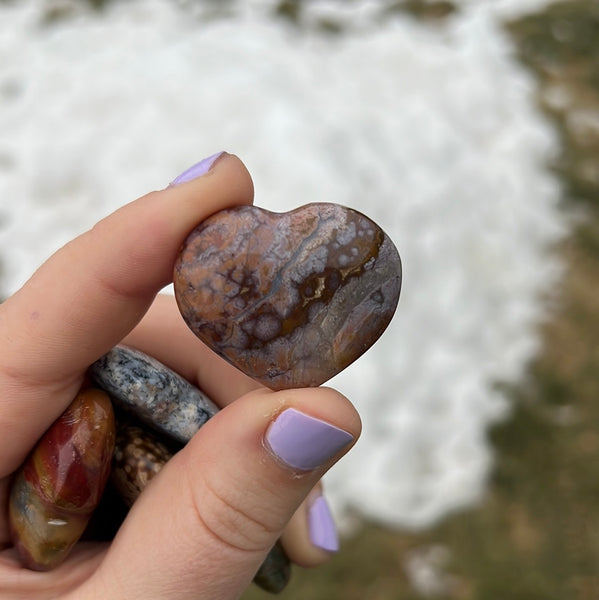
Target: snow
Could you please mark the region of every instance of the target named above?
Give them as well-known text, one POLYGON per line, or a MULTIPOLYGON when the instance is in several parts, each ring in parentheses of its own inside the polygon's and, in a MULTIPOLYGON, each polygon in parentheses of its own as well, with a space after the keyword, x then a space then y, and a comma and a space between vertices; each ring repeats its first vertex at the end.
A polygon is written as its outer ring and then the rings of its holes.
POLYGON ((43 25, 44 1, 0 2, 0 251, 3 294, 14 292, 51 252, 122 204, 150 190, 163 187, 192 163, 224 148, 241 156, 253 175, 258 206, 281 212, 312 201, 331 201, 357 208, 381 224, 399 248, 405 269, 402 299, 394 321, 376 346, 331 383, 354 401, 364 419, 364 434, 357 447, 326 476, 326 492, 339 519, 353 512, 392 526, 420 527, 481 499, 493 458, 485 436, 489 424, 506 414, 510 406, 495 385, 497 381, 515 382, 538 347, 536 326, 545 313, 542 299, 560 277, 560 265, 549 251, 568 229, 558 209, 559 187, 544 166, 558 147, 549 126, 535 110, 533 80, 514 62, 512 49, 499 21, 541 6, 544 2, 461 0, 461 10, 442 25, 423 25, 404 15, 378 20, 381 3, 371 1, 347 3, 317 1, 310 3, 301 29, 272 16, 273 0, 234 1, 217 4, 140 0, 116 3, 98 14, 75 2, 55 2, 56 7, 70 10, 68 17, 43 25), (313 25, 323 14, 347 24, 343 33, 328 36, 313 25))

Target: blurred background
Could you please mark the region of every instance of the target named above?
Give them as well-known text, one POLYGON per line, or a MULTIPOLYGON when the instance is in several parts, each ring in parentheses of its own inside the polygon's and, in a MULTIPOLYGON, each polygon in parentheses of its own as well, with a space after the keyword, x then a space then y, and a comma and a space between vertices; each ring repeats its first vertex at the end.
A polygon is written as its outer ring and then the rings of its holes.
MULTIPOLYGON (((599 350, 599 1, 591 0, 176 0, 0 0, 0 298, 12 294, 51 252, 113 210, 152 189, 161 188, 193 162, 222 149, 238 154, 254 176, 257 206, 281 212, 312 201, 335 202, 357 208, 381 224, 397 245, 404 263, 404 286, 396 318, 372 350, 330 382, 354 401, 365 422, 359 445, 324 480, 343 537, 342 551, 325 567, 311 571, 295 570, 292 583, 280 598, 397 600, 426 598, 507 599, 599 598, 599 350)), ((267 598, 267 593, 252 588, 244 600, 267 598)))

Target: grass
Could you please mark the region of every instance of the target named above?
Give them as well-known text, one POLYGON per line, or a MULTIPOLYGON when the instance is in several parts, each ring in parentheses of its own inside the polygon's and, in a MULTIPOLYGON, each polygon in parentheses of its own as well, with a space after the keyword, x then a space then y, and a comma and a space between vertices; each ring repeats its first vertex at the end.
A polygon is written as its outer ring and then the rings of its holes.
MULTIPOLYGON (((488 433, 497 457, 485 500, 477 508, 450 516, 429 530, 417 534, 393 532, 367 523, 344 547, 342 552, 323 568, 307 571, 296 569, 289 588, 279 596, 281 600, 303 598, 313 600, 414 600, 423 598, 409 582, 405 565, 411 560, 426 556, 438 579, 428 588, 428 597, 483 600, 514 599, 536 600, 599 599, 599 0, 572 0, 554 4, 542 12, 507 25, 520 61, 537 76, 539 106, 552 121, 561 139, 561 154, 550 167, 561 177, 564 189, 564 210, 577 218, 577 224, 568 240, 558 250, 567 266, 554 311, 542 330, 543 350, 529 366, 526 381, 504 390, 514 404, 511 417, 488 433)), ((257 600, 269 596, 253 588, 244 595, 244 600, 257 600)))
POLYGON ((599 2, 595 0, 571 0, 555 4, 543 14, 523 19, 510 25, 510 30, 519 43, 519 56, 523 63, 536 73, 540 86, 540 103, 543 110, 554 122, 562 140, 562 153, 554 168, 565 182, 567 199, 587 202, 596 211, 599 204, 599 164, 597 157, 599 150, 599 116, 597 112, 599 103, 599 2))

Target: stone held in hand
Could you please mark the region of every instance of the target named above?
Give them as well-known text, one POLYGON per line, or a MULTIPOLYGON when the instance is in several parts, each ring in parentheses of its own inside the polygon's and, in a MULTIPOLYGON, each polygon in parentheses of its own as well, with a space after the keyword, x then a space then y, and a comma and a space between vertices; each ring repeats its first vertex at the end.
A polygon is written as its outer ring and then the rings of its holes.
POLYGON ((26 567, 36 570, 49 570, 59 565, 66 557, 85 529, 93 511, 99 502, 109 475, 115 440, 115 420, 109 397, 99 389, 88 389, 79 393, 62 415, 42 437, 16 475, 11 487, 9 502, 9 526, 13 543, 26 567))
POLYGON ((136 349, 123 346, 116 346, 91 365, 88 372, 97 385, 109 393, 116 406, 132 414, 138 419, 163 434, 181 443, 187 443, 203 424, 218 411, 218 407, 200 390, 176 373, 157 360, 136 349))
POLYGON ((192 331, 213 350, 255 380, 274 390, 320 385, 352 363, 377 340, 389 324, 398 303, 401 285, 401 261, 394 244, 381 228, 366 216, 352 209, 329 203, 313 203, 286 213, 273 213, 254 206, 235 207, 215 213, 193 230, 182 247, 174 268, 174 291, 181 314, 192 331))
POLYGON ((160 471, 163 467, 173 456, 173 451, 148 430, 126 420, 118 419, 116 430, 116 440, 111 477, 111 482, 127 506, 131 507, 148 484, 160 471))

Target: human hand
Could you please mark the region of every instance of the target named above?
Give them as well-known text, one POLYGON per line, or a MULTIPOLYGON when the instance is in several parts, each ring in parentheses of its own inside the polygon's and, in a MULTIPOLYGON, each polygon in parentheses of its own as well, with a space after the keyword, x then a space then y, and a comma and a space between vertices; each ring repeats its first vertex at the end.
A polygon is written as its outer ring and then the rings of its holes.
POLYGON ((87 366, 121 341, 152 355, 203 389, 222 408, 153 480, 139 498, 112 543, 78 543, 65 562, 51 572, 36 572, 23 569, 10 541, 6 513, 0 514, 0 598, 29 598, 192 599, 226 599, 239 597, 279 536, 291 560, 307 566, 323 563, 330 554, 313 543, 308 531, 307 518, 322 474, 348 449, 360 433, 360 419, 349 402, 341 395, 327 387, 273 392, 261 387, 208 350, 185 326, 171 298, 155 294, 170 281, 177 251, 191 229, 212 213, 231 206, 252 203, 252 181, 239 159, 223 154, 206 174, 148 195, 118 210, 53 255, 16 294, 0 306, 0 463, 0 501, 6 506, 12 475, 50 424, 58 418, 80 389, 87 366), (301 470, 291 467, 298 449, 288 447, 286 436, 276 435, 282 418, 301 435, 315 435, 324 446, 309 458, 310 468, 301 470), (348 433, 345 446, 327 447, 327 428, 331 425, 348 433))

